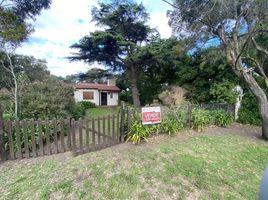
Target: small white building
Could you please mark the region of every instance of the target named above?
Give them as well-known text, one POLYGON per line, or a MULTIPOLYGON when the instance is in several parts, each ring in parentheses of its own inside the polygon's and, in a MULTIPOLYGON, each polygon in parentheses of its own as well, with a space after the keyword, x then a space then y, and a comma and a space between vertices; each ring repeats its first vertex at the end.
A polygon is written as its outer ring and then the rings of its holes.
POLYGON ((97 106, 117 106, 119 102, 119 97, 120 89, 116 86, 115 85, 115 80, 113 79, 109 79, 106 84, 85 83, 81 83, 76 85, 75 87, 74 96, 76 102, 83 101, 89 101, 93 103, 97 106))

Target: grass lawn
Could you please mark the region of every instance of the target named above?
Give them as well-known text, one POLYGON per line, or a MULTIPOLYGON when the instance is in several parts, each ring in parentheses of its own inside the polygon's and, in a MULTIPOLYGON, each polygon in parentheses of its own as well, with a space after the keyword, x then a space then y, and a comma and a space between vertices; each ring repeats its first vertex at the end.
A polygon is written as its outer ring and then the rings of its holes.
POLYGON ((87 110, 86 112, 86 116, 89 117, 98 117, 98 116, 117 114, 119 111, 119 107, 95 107, 97 108, 92 108, 87 110))
POLYGON ((41 158, 28 160, 6 162, 0 166, 0 199, 112 199, 257 199, 261 176, 268 162, 268 147, 266 142, 260 141, 254 141, 245 137, 229 134, 196 134, 190 137, 175 136, 177 137, 160 136, 150 139, 148 143, 137 146, 129 144, 123 144, 97 152, 90 153, 75 157, 64 154, 41 158))

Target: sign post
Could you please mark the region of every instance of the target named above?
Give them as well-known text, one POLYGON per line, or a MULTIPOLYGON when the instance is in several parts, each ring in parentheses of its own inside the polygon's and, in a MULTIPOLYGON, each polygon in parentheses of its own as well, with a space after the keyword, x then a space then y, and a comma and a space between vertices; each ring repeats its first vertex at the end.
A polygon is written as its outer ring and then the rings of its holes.
POLYGON ((144 125, 153 124, 157 124, 161 123, 161 108, 159 107, 145 107, 143 108, 142 109, 142 124, 144 125))

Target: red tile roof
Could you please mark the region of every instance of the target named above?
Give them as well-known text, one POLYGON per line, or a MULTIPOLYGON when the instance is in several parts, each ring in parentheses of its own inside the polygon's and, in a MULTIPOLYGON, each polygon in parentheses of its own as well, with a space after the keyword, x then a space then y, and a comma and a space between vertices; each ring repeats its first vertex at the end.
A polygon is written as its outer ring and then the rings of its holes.
POLYGON ((120 92, 120 89, 116 86, 110 86, 106 84, 102 84, 86 83, 81 83, 77 85, 76 84, 75 89, 96 89, 102 91, 107 91, 120 92))

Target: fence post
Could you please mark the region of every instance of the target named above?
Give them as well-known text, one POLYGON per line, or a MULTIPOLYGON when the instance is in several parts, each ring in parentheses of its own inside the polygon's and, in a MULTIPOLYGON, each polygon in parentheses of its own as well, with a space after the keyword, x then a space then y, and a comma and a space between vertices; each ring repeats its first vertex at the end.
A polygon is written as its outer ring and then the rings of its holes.
POLYGON ((3 161, 7 160, 7 153, 4 147, 4 129, 3 124, 4 126, 3 121, 3 116, 1 104, 0 102, 0 156, 2 160, 3 161))
POLYGON ((124 142, 124 127, 125 123, 124 125, 125 117, 125 106, 124 102, 121 102, 120 109, 121 119, 120 134, 120 141, 123 142, 124 142))
POLYGON ((130 107, 128 107, 127 114, 127 124, 128 128, 127 126, 128 130, 127 129, 128 132, 126 133, 129 133, 131 128, 131 111, 130 107))
POLYGON ((71 125, 71 139, 72 137, 71 142, 72 148, 71 146, 72 151, 72 155, 75 156, 77 156, 77 154, 76 141, 75 130, 76 123, 72 118, 71 125))
POLYGON ((191 124, 192 112, 192 104, 188 104, 187 118, 187 123, 189 128, 191 128, 191 124))

